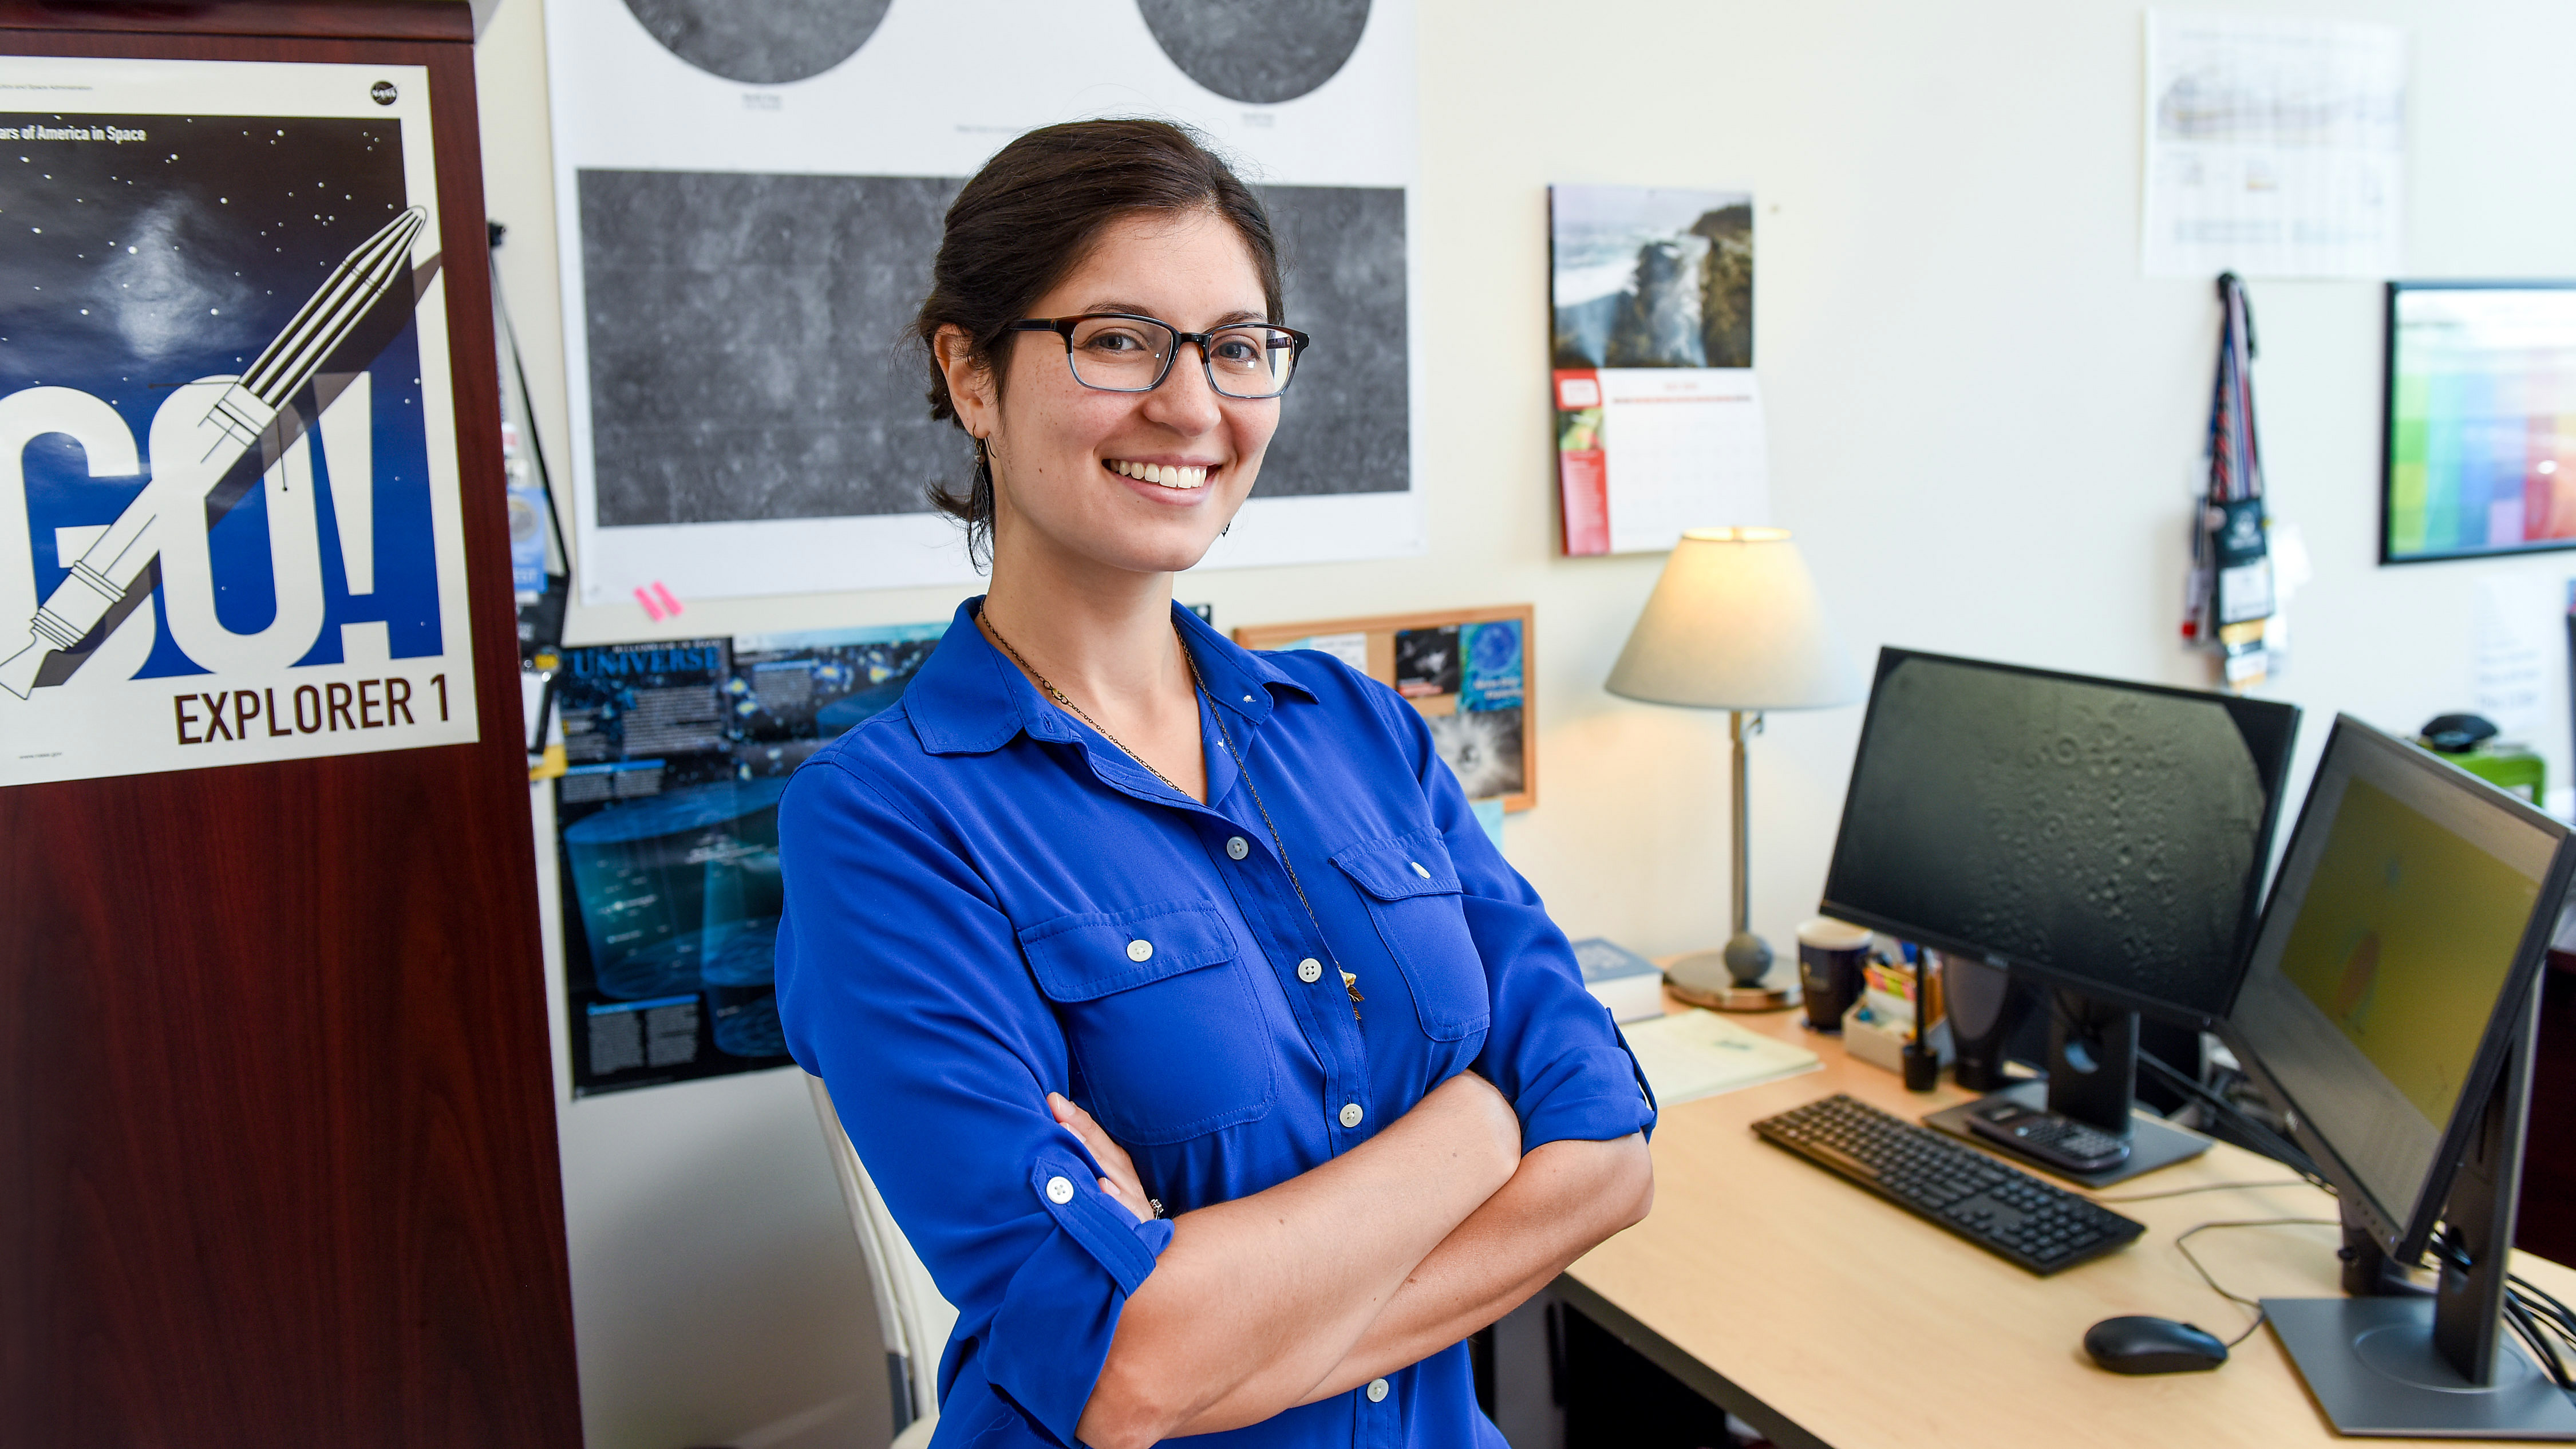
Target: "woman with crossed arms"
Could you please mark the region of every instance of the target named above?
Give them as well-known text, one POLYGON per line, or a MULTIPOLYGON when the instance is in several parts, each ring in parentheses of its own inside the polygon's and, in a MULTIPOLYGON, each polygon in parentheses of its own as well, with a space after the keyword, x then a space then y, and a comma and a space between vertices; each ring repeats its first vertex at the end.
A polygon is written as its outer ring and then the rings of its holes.
POLYGON ((1173 574, 1198 562, 1250 493, 1307 338, 1284 327, 1278 250, 1261 203, 1187 131, 1155 121, 1095 121, 1033 131, 1000 151, 954 202, 916 333, 930 354, 931 408, 975 439, 972 491, 941 499, 991 557, 991 592, 967 603, 900 701, 816 754, 790 783, 779 816, 787 898, 777 977, 791 1051, 826 1082, 864 1163, 960 1319, 940 1365, 939 1445, 1123 1448, 1204 1433, 1241 1446, 1500 1446, 1475 1402, 1464 1341, 1649 1208, 1652 1105, 1632 1060, 1535 894, 1489 843, 1416 711, 1385 687, 1318 652, 1249 653, 1173 604, 1173 574))

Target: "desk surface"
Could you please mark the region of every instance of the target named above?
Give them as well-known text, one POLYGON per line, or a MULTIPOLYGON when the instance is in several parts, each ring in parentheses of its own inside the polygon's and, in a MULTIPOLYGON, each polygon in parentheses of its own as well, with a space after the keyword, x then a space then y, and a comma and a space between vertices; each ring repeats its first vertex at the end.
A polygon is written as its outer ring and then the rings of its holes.
MULTIPOLYGON (((1908 1094, 1895 1074, 1846 1057, 1838 1040, 1805 1033, 1801 1011, 1735 1018, 1818 1051, 1825 1070, 1664 1109, 1652 1142, 1657 1196, 1651 1216, 1574 1263, 1556 1291, 1671 1372, 1789 1448, 1931 1443, 1985 1446, 2144 1443, 2204 1448, 2339 1443, 2267 1326, 2232 1351, 2230 1362, 2212 1373, 2123 1378, 2095 1368, 2080 1347, 2085 1329, 2105 1317, 2142 1313, 2196 1322, 2226 1340, 2242 1330, 2250 1314, 2203 1285, 2173 1244, 2178 1232, 2208 1220, 2335 1217, 2335 1202, 2271 1161, 2220 1142, 2202 1157, 2105 1190, 2097 1196, 2148 1229, 2129 1249, 2041 1279, 1755 1137, 1751 1122, 1840 1090, 1911 1120, 1971 1096, 1944 1083, 1936 1094, 1908 1094), (2124 1203, 2115 1199, 2205 1183, 2283 1183, 2124 1203)), ((2203 1233, 2190 1246, 2219 1282, 2242 1296, 2339 1296, 2336 1227, 2234 1228, 2203 1233)), ((2521 1254, 2515 1269, 2559 1297, 2576 1300, 2576 1272, 2521 1254)))

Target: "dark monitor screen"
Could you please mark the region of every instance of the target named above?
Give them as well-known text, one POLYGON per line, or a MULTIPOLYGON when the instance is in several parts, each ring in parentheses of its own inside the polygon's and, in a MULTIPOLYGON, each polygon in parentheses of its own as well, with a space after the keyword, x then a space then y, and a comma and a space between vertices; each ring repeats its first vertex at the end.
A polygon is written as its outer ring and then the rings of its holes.
POLYGON ((2197 1025, 2225 1014, 2251 934, 2299 712, 2287 705, 1890 649, 1882 651, 1822 902, 1823 912, 1933 947, 2016 968, 2109 1002, 2197 1025))
POLYGON ((2389 1250, 2411 1257, 2440 1207, 2475 1113, 2460 1108, 2482 1103, 2542 960, 2568 867, 2559 860, 2566 827, 2467 773, 2350 720, 2338 719, 2289 842, 2225 1036, 2299 1122, 2302 1140, 2351 1205, 2363 1208, 2389 1250))

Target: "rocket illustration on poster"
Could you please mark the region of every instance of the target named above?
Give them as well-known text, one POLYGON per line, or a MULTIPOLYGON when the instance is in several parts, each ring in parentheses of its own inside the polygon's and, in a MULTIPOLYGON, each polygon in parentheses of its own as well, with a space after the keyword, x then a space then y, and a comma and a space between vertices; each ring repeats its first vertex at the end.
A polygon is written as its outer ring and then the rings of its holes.
POLYGON ((0 77, 17 102, 78 109, 0 111, 0 786, 470 742, 476 734, 438 218, 431 179, 427 76, 409 67, 4 57, 0 77))

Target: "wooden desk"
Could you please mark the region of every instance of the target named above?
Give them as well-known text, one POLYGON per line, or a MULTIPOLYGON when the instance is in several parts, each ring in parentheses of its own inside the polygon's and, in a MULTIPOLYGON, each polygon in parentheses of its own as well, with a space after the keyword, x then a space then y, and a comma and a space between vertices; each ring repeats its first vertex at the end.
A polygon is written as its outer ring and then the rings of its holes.
MULTIPOLYGON (((2110 1205, 2148 1228, 2130 1248, 2042 1279, 1754 1136, 1750 1123, 1839 1090, 1911 1120, 1969 1097, 1945 1082, 1935 1095, 1908 1094, 1896 1075, 1846 1057, 1838 1040, 1805 1032, 1795 1011, 1735 1019, 1817 1050, 1825 1070, 1664 1109, 1652 1142, 1657 1194, 1650 1218, 1591 1251, 1559 1279, 1554 1292, 1678 1378, 1790 1449, 1818 1446, 2151 1444, 2206 1449, 2340 1443, 2267 1328, 2240 1344, 2215 1372, 2126 1378, 2095 1368, 2080 1347, 2085 1329, 2107 1316, 2149 1314, 2196 1322, 2226 1340, 2242 1330, 2250 1312, 2210 1292, 2173 1245, 2177 1232, 2207 1220, 2336 1216, 2334 1201, 2275 1163, 2221 1142, 2202 1157, 2103 1191, 2103 1200, 2222 1181, 2291 1183, 2110 1205)), ((2233 1228, 2200 1234, 2190 1245, 2220 1283, 2243 1296, 2339 1296, 2336 1227, 2233 1228)), ((2576 1299, 2576 1272, 2518 1253, 2515 1270, 2562 1298, 2576 1299)))

